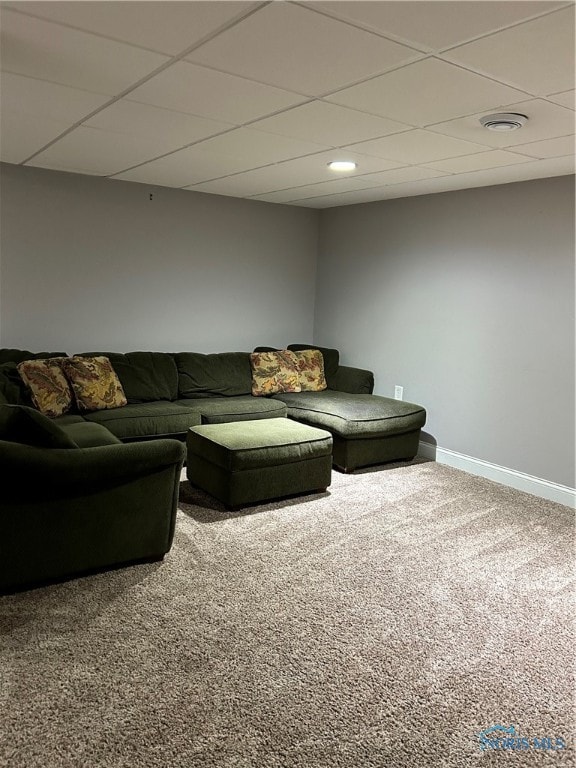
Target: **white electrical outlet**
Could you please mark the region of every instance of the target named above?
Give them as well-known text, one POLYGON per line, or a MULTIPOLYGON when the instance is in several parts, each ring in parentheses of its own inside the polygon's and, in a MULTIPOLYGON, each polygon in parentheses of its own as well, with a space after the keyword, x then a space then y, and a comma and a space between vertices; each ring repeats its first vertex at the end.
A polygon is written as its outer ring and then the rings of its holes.
POLYGON ((394 398, 398 400, 402 400, 403 398, 403 387, 398 385, 395 385, 394 392, 394 398))

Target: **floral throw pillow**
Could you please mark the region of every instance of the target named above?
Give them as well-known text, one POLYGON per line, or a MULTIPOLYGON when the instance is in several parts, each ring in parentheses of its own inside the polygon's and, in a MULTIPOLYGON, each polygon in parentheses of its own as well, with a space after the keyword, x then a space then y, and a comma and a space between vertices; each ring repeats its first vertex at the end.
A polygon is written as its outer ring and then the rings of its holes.
POLYGON ((251 353, 250 358, 252 373, 252 396, 265 396, 279 393, 300 392, 299 374, 296 366, 295 353, 287 350, 272 352, 251 353))
POLYGON ((127 400, 121 384, 108 358, 103 356, 87 357, 76 356, 65 359, 63 366, 74 393, 78 408, 82 411, 92 411, 116 408, 127 405, 127 400))
POLYGON ((294 351, 293 354, 296 359, 296 365, 298 372, 301 391, 321 391, 327 389, 327 384, 324 369, 324 360, 321 351, 316 349, 307 349, 309 350, 294 351))
POLYGON ((64 373, 62 365, 66 358, 58 357, 56 358, 28 360, 18 364, 17 368, 21 378, 29 389, 33 404, 43 415, 53 418, 63 415, 71 409, 74 401, 74 397, 68 381, 64 373))

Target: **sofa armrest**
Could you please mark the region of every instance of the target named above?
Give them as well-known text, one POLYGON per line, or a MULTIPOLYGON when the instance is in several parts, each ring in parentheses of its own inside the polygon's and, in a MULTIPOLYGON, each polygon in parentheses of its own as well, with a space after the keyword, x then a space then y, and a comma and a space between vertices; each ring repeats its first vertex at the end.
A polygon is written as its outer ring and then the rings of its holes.
POLYGON ((162 558, 172 545, 176 521, 178 493, 184 446, 179 441, 166 439, 128 444, 117 444, 87 448, 39 448, 0 440, 0 462, 4 470, 0 501, 0 593, 97 570, 145 560, 162 558))
POLYGON ((38 448, 0 440, 0 462, 4 471, 2 498, 38 500, 60 497, 71 497, 83 494, 93 494, 129 483, 145 476, 173 467, 175 472, 180 472, 185 456, 185 447, 180 441, 168 439, 76 449, 66 449, 38 448))
POLYGON ((327 377, 328 387, 333 390, 354 394, 372 394, 374 386, 374 376, 371 371, 348 366, 344 366, 340 365, 334 375, 327 377))

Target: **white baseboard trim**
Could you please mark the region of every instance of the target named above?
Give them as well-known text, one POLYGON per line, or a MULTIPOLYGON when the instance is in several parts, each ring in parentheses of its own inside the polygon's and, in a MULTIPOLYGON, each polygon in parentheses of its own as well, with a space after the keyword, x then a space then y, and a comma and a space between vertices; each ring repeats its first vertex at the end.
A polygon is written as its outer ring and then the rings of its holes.
POLYGON ((572 508, 576 508, 576 489, 552 482, 511 469, 453 451, 441 448, 429 443, 421 441, 419 445, 419 455, 423 457, 467 472, 531 494, 548 500, 560 503, 572 508))

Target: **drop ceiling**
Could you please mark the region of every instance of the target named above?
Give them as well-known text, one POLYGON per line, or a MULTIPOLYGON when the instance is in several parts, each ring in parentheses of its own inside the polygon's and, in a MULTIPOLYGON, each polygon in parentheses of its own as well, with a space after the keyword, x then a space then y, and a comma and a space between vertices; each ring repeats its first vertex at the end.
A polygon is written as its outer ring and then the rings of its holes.
POLYGON ((321 208, 574 173, 574 3, 505 0, 407 1, 370 0, 297 2, 189 1, 33 2, 0 2, 1 45, 0 98, 0 158, 5 162, 270 202, 321 208), (511 133, 488 132, 478 119, 489 112, 519 112, 529 117, 526 127, 511 133), (353 159, 358 165, 352 173, 336 174, 327 167, 335 159, 353 159))

